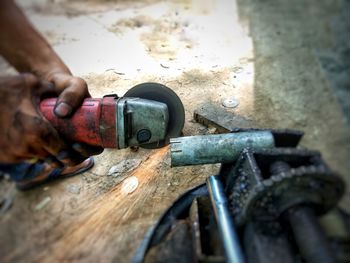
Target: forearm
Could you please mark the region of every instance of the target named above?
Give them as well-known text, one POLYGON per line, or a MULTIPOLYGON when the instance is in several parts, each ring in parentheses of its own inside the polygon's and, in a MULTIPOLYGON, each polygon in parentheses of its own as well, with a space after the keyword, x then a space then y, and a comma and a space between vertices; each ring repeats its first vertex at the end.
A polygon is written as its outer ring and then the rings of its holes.
POLYGON ((55 72, 70 73, 69 69, 65 65, 43 37, 36 31, 20 9, 16 5, 12 0, 0 0, 0 54, 12 65, 20 72, 30 72, 40 77, 49 78, 49 75, 55 72))

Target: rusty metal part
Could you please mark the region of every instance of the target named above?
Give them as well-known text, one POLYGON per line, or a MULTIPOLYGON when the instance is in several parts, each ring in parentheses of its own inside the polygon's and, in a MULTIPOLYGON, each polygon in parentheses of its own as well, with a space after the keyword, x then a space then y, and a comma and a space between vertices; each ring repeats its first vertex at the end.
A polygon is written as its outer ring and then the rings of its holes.
POLYGON ((194 120, 199 123, 209 128, 214 127, 219 134, 224 133, 248 132, 261 131, 267 131, 272 133, 274 138, 276 147, 296 147, 299 143, 303 135, 303 132, 297 130, 281 129, 260 129, 252 128, 252 122, 240 116, 233 115, 232 113, 224 111, 224 110, 213 105, 209 105, 211 107, 201 108, 194 111, 194 120))
MULTIPOLYGON (((335 208, 344 192, 344 183, 340 177, 331 170, 325 163, 318 152, 296 147, 303 134, 299 132, 270 131, 273 136, 276 148, 254 149, 246 146, 236 161, 222 164, 218 178, 225 187, 224 192, 229 202, 230 214, 238 234, 238 239, 243 249, 246 262, 262 263, 279 262, 291 263, 338 262, 348 262, 347 243, 350 239, 335 240, 329 238, 319 222, 319 217, 335 208)), ((142 253, 147 254, 147 250, 166 240, 172 227, 176 222, 187 218, 192 230, 193 259, 197 262, 223 262, 225 244, 220 247, 218 241, 224 241, 228 247, 234 247, 222 233, 225 228, 225 223, 215 219, 215 209, 226 203, 219 199, 212 198, 212 205, 203 209, 203 200, 209 199, 209 192, 205 186, 201 185, 195 192, 202 188, 201 195, 194 195, 193 190, 187 193, 175 202, 152 231, 151 236, 147 236, 148 242, 142 246, 142 253)))
POLYGON ((247 256, 247 262, 260 263, 270 263, 274 262, 293 263, 300 262, 299 257, 293 250, 293 248, 290 244, 290 240, 288 236, 288 232, 281 225, 278 221, 271 222, 261 221, 250 221, 241 229, 243 238, 242 242, 243 242, 242 246, 244 247, 246 258, 247 256))
POLYGON ((304 205, 305 206, 297 206, 290 208, 283 213, 283 216, 287 222, 288 221, 291 227, 293 232, 293 236, 295 240, 298 245, 299 250, 306 263, 331 263, 336 262, 335 257, 332 251, 330 244, 325 234, 318 221, 312 208, 304 205))
POLYGON ((227 182, 227 191, 231 205, 231 210, 238 225, 242 225, 249 220, 264 217, 273 220, 277 220, 282 213, 292 206, 303 204, 307 204, 313 207, 318 215, 326 213, 337 204, 344 192, 344 183, 337 175, 332 172, 322 160, 318 152, 296 149, 278 149, 276 148, 271 151, 267 150, 254 153, 247 151, 242 154, 235 167, 231 172, 232 174, 227 182), (281 161, 288 162, 292 168, 287 171, 283 171, 277 174, 270 174, 270 166, 277 161, 281 161))
POLYGON ((212 104, 210 104, 203 107, 195 110, 193 117, 195 121, 207 127, 213 127, 217 129, 217 133, 225 133, 233 131, 238 131, 243 128, 247 129, 253 126, 253 122, 250 120, 243 117, 234 115, 230 112, 228 112, 223 109, 222 108, 212 104))
POLYGON ((198 262, 205 262, 207 258, 210 258, 212 262, 225 262, 224 251, 218 234, 215 230, 217 225, 215 220, 213 218, 213 209, 210 203, 210 200, 208 196, 201 196, 194 199, 191 206, 189 211, 189 215, 190 225, 192 230, 193 254, 193 261, 198 262))
POLYGON ((139 263, 144 262, 145 257, 150 249, 164 241, 172 227, 179 219, 185 217, 185 215, 189 213, 189 210, 195 198, 208 195, 206 184, 202 184, 198 186, 191 189, 179 197, 165 213, 161 217, 157 222, 154 227, 150 228, 148 232, 147 232, 136 253, 132 260, 133 263, 139 263))
POLYGON ((335 262, 335 257, 331 249, 330 243, 327 239, 315 215, 322 215, 336 206, 344 192, 344 185, 342 180, 327 167, 318 153, 299 149, 280 149, 276 149, 254 152, 245 151, 236 165, 227 183, 227 189, 231 203, 231 210, 237 224, 241 226, 245 225, 249 222, 263 221, 268 232, 273 232, 276 223, 282 217, 291 227, 295 241, 302 257, 305 261, 310 263, 323 262, 328 263, 335 262))

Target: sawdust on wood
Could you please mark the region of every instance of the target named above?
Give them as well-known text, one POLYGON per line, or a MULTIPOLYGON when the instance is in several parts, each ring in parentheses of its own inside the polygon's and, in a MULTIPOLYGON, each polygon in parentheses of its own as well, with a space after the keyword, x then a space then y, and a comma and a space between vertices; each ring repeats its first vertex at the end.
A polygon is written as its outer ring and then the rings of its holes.
MULTIPOLYGON (((158 150, 154 150, 150 157, 129 175, 138 178, 138 189, 128 195, 123 194, 122 187, 118 185, 102 196, 94 200, 85 200, 85 206, 84 211, 75 217, 74 221, 67 225, 63 222, 55 227, 52 232, 61 231, 61 227, 65 227, 61 237, 54 245, 47 250, 43 251, 36 256, 36 260, 42 261, 53 260, 61 261, 75 255, 76 251, 83 251, 91 246, 90 241, 96 242, 93 253, 97 258, 104 253, 105 247, 109 241, 114 236, 118 236, 118 232, 111 233, 110 225, 113 224, 115 229, 118 225, 122 225, 126 223, 134 217, 139 217, 139 214, 145 202, 152 193, 147 186, 157 175, 157 170, 168 150, 168 146, 158 150), (61 251, 67 251, 63 255, 61 251)), ((10 260, 12 255, 8 255, 8 260, 10 260)), ((147 214, 147 211, 142 212, 147 214)))

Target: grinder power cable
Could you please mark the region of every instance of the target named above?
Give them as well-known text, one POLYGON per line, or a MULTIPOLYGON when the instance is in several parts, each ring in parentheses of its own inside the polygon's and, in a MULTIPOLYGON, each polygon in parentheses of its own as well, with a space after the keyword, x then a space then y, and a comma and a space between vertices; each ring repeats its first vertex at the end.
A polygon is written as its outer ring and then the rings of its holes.
POLYGON ((184 125, 185 116, 183 104, 177 94, 169 88, 159 83, 143 83, 131 88, 122 98, 115 95, 108 95, 101 98, 86 98, 73 115, 68 118, 58 118, 54 113, 54 108, 56 104, 57 98, 51 98, 43 100, 40 105, 40 109, 45 118, 49 121, 66 140, 85 143, 96 146, 101 146, 104 148, 114 148, 121 149, 133 146, 138 146, 150 149, 159 148, 169 143, 170 138, 176 137, 180 136, 184 125))

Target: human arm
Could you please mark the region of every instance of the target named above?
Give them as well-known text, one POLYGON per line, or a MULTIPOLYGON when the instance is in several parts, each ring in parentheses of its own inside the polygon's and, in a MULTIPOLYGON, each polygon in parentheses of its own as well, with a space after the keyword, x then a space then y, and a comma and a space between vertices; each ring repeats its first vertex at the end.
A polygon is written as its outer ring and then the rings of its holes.
POLYGON ((58 116, 63 117, 69 116, 74 110, 80 106, 84 98, 90 96, 86 83, 82 78, 72 76, 71 72, 39 32, 36 31, 30 22, 23 13, 12 0, 0 0, 0 54, 21 73, 26 72, 32 73, 40 79, 53 83, 58 94, 60 94, 55 108, 55 112, 58 116))
MULTIPOLYGON (((60 117, 69 117, 81 104, 84 98, 90 96, 86 83, 83 79, 73 76, 68 68, 54 51, 44 38, 34 28, 22 12, 12 0, 0 0, 0 54, 21 73, 32 72, 31 79, 35 78, 37 83, 51 83, 50 89, 50 93, 58 97, 54 113, 60 117)), ((20 135, 28 139, 25 143, 20 145, 14 150, 20 152, 21 156, 27 155, 34 156, 32 149, 40 147, 37 143, 45 143, 43 130, 50 134, 49 136, 56 139, 50 141, 51 145, 50 148, 55 148, 54 152, 50 149, 49 154, 42 151, 36 151, 38 155, 34 158, 46 159, 48 156, 53 157, 53 153, 59 154, 58 158, 59 162, 68 165, 72 165, 76 164, 85 157, 92 155, 101 153, 103 149, 100 147, 96 147, 69 142, 68 146, 41 114, 39 111, 39 107, 41 92, 39 97, 35 89, 41 89, 39 84, 29 84, 25 81, 14 83, 16 78, 2 80, 1 85, 0 108, 1 124, 2 128, 8 132, 12 132, 17 135, 10 140, 5 137, 0 138, 0 146, 3 150, 7 147, 7 151, 3 152, 5 160, 13 162, 14 160, 8 153, 13 152, 8 147, 15 147, 18 139, 21 139, 20 135), (39 125, 29 125, 32 129, 27 129, 17 134, 17 129, 19 126, 28 127, 28 123, 33 116, 21 115, 29 117, 20 119, 21 123, 12 119, 15 115, 11 115, 10 112, 26 112, 29 108, 32 113, 36 112, 35 118, 39 125), (19 91, 18 83, 22 83, 26 89, 20 90, 27 96, 32 96, 32 104, 25 103, 26 108, 22 107, 10 91, 10 89, 15 89, 14 93, 19 91), (25 132, 31 133, 31 139, 27 138, 25 132), (12 103, 7 103, 12 96, 12 103)), ((24 161, 22 157, 17 159, 24 161)))

